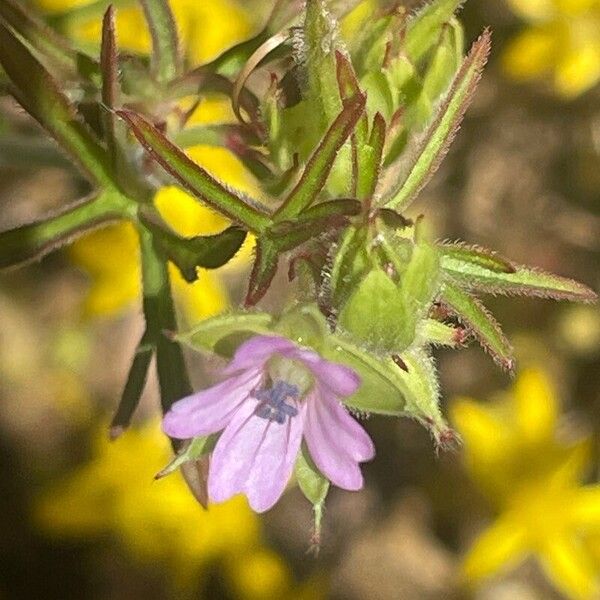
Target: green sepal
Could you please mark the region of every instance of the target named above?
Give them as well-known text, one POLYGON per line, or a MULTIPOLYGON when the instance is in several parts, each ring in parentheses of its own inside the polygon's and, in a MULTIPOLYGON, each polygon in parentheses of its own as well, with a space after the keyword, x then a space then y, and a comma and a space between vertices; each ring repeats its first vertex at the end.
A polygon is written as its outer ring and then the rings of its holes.
POLYGON ((300 303, 285 311, 277 321, 273 328, 273 332, 289 339, 300 345, 308 346, 320 352, 324 342, 330 332, 326 319, 319 309, 317 305, 300 303))
POLYGON ((301 490, 305 497, 315 506, 323 504, 329 490, 330 483, 318 469, 315 465, 305 445, 303 444, 295 465, 295 476, 301 490))
POLYGON ((381 204, 402 212, 409 206, 437 170, 447 152, 462 121, 489 55, 491 34, 486 30, 475 43, 456 76, 447 97, 440 106, 433 121, 422 136, 416 142, 416 148, 413 148, 408 166, 401 158, 389 167, 377 190, 382 198, 381 204))
POLYGON ((304 495, 313 505, 314 521, 313 542, 318 547, 320 541, 323 511, 326 497, 330 487, 330 483, 318 469, 314 463, 305 445, 306 444, 302 444, 301 450, 296 461, 294 470, 296 479, 301 490, 304 495))
POLYGON ((461 64, 464 50, 464 35, 462 26, 456 19, 452 19, 443 29, 439 42, 428 65, 427 71, 423 79, 423 93, 428 97, 430 101, 434 102, 444 94, 461 64))
POLYGON ((166 84, 175 78, 181 71, 181 56, 176 23, 170 7, 170 3, 164 0, 141 0, 142 5, 152 40, 151 69, 157 81, 162 84, 166 84))
POLYGON ((459 320, 466 327, 472 332, 483 348, 487 350, 497 363, 507 370, 512 371, 514 366, 513 350, 497 322, 479 300, 453 283, 446 281, 443 285, 440 300, 459 320))
POLYGON ((356 193, 358 198, 362 200, 371 199, 375 191, 380 172, 386 135, 386 124, 383 116, 378 111, 374 117, 370 135, 368 143, 358 144, 357 149, 357 157, 358 161, 357 168, 357 174, 356 193))
POLYGON ((464 0, 434 0, 424 5, 407 23, 404 45, 404 50, 409 59, 415 63, 421 60, 433 47, 440 36, 441 30, 445 23, 449 22, 464 0))
POLYGON ((463 341, 464 334, 462 329, 436 320, 427 318, 429 319, 423 319, 417 324, 414 347, 430 346, 434 346, 455 347, 463 341))
POLYGON ((155 475, 154 479, 160 479, 169 475, 177 470, 188 462, 197 460, 211 453, 213 450, 219 438, 219 434, 210 434, 212 435, 197 437, 190 440, 182 448, 168 465, 155 475))
POLYGON ((363 279, 344 305, 339 317, 339 326, 358 341, 379 352, 399 352, 412 342, 414 335, 412 324, 405 298, 396 285, 388 275, 380 269, 374 268, 363 279))
POLYGON ((115 192, 106 191, 65 207, 59 212, 32 223, 26 224, 0 233, 0 269, 20 266, 40 259, 52 252, 70 243, 85 234, 101 226, 126 218, 128 214, 126 199, 115 192))
POLYGON ((13 85, 12 91, 16 99, 59 143, 90 179, 108 186, 114 185, 108 154, 83 122, 74 106, 60 89, 58 83, 34 56, 26 45, 8 28, 0 21, 0 63, 13 85))
POLYGON ((268 335, 272 333, 271 328, 273 318, 270 314, 256 312, 238 313, 219 315, 202 321, 188 332, 179 333, 175 335, 175 340, 195 350, 213 353, 229 358, 234 354, 236 347, 235 342, 242 342, 255 335, 268 335))
POLYGON ((280 251, 278 245, 274 241, 267 237, 263 237, 256 240, 255 258, 252 270, 250 276, 245 301, 245 306, 254 306, 261 300, 267 291, 277 271, 280 251))
POLYGON ((339 308, 349 297, 355 289, 371 264, 366 247, 366 231, 362 228, 350 226, 343 232, 339 245, 334 248, 334 254, 328 282, 330 299, 334 307, 339 308))
POLYGON ((390 358, 377 356, 372 352, 357 345, 344 336, 330 334, 320 352, 326 359, 346 365, 358 373, 361 379, 361 385, 357 392, 343 401, 350 407, 360 412, 373 413, 394 416, 401 416, 405 414, 407 403, 405 396, 406 389, 402 381, 399 377, 399 368, 390 358))

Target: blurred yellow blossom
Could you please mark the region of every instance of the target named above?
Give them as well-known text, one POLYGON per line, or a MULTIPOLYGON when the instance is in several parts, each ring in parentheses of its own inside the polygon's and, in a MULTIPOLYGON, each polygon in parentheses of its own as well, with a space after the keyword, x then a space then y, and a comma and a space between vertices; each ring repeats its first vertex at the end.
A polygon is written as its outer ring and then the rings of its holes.
POLYGON ((468 399, 457 400, 452 409, 453 422, 465 440, 465 457, 467 468, 473 479, 497 510, 499 517, 477 539, 465 559, 463 573, 466 580, 473 584, 504 569, 516 566, 528 556, 534 556, 552 581, 567 597, 575 599, 596 599, 600 590, 600 564, 595 560, 590 543, 600 530, 600 485, 581 485, 590 461, 590 439, 580 439, 570 442, 561 440, 556 431, 559 412, 559 405, 555 393, 543 372, 536 369, 522 371, 510 393, 487 405, 468 399))
POLYGON ((506 72, 516 80, 526 80, 552 77, 554 88, 563 96, 569 98, 577 96, 596 85, 600 79, 600 0, 508 0, 511 7, 516 13, 528 22, 528 26, 510 43, 504 54, 503 61, 506 72))
MULTIPOLYGON (((141 293, 141 274, 137 234, 132 224, 123 223, 93 232, 72 246, 70 254, 74 261, 91 276, 91 285, 85 306, 86 313, 92 315, 113 314, 132 304, 141 293)), ((215 0, 205 3, 194 0, 175 0, 171 1, 187 58, 193 63, 205 61, 251 34, 253 29, 252 21, 241 5, 232 0, 215 0)), ((179 234, 185 236, 214 234, 224 229, 229 223, 177 187, 171 186, 160 189, 155 198, 155 204, 165 220, 179 234)), ((201 270, 198 282, 188 285, 174 266, 170 272, 177 303, 186 319, 191 322, 214 315, 224 309, 229 303, 226 291, 216 272, 201 270)), ((189 156, 218 178, 244 192, 257 193, 256 182, 234 155, 226 149, 206 146, 196 146, 188 149, 189 156)), ((139 7, 126 7, 118 10, 117 28, 120 47, 145 53, 150 48, 147 28, 139 7)), ((186 125, 231 122, 235 120, 229 101, 224 98, 208 97, 201 100, 186 125)), ((69 22, 69 34, 78 39, 99 40, 101 18, 97 15, 87 21, 75 18, 69 22)), ((78 0, 37 0, 40 7, 50 12, 63 11, 89 4, 78 0)), ((250 239, 241 255, 246 258, 253 243, 250 239)))
POLYGON ((129 430, 115 442, 109 442, 105 427, 101 427, 96 436, 90 461, 42 495, 35 506, 35 519, 46 532, 55 536, 84 539, 108 533, 114 535, 136 560, 171 573, 175 587, 193 589, 200 583, 205 569, 217 565, 221 567, 235 598, 254 600, 270 600, 301 597, 308 585, 315 593, 310 598, 322 598, 323 585, 310 581, 303 586, 294 586, 292 574, 283 559, 265 546, 261 538, 259 517, 252 512, 242 496, 204 511, 192 496, 179 473, 156 481, 152 477, 170 460, 171 450, 157 420, 129 430))
MULTIPOLYGON (((225 49, 250 36, 254 30, 251 16, 244 8, 244 3, 233 0, 211 0, 207 2, 196 0, 170 0, 185 54, 193 64, 209 61, 225 49)), ((150 36, 138 2, 119 8, 117 12, 117 28, 120 47, 132 51, 147 53, 150 47, 150 36)), ((91 16, 84 13, 82 17, 75 16, 67 20, 67 34, 79 41, 98 43, 100 39, 101 20, 95 13, 91 16)), ((35 0, 39 7, 50 13, 59 13, 93 4, 92 0, 35 0)))

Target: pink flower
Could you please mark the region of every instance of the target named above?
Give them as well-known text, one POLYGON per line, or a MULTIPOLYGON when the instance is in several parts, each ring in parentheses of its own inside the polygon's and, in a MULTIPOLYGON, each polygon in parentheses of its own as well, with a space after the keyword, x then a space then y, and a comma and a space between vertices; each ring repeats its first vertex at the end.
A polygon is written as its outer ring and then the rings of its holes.
POLYGON ((364 485, 359 463, 374 458, 374 446, 368 434, 344 408, 339 400, 354 393, 361 383, 358 375, 348 367, 325 360, 313 351, 297 346, 288 339, 272 336, 256 336, 241 345, 230 363, 223 372, 225 379, 212 387, 198 392, 175 403, 163 419, 163 431, 173 438, 184 439, 222 432, 211 457, 208 481, 209 498, 214 502, 222 502, 239 493, 246 495, 252 508, 258 512, 266 511, 274 505, 282 494, 291 475, 303 439, 316 466, 332 483, 346 490, 358 490, 364 485))

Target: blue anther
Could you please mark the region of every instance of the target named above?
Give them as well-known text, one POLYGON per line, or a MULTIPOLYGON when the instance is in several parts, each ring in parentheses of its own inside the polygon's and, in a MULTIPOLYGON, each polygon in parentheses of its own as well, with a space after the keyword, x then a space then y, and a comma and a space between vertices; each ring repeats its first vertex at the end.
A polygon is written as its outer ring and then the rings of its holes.
POLYGON ((282 381, 278 381, 272 387, 263 389, 258 391, 255 396, 259 403, 255 411, 256 416, 273 421, 284 425, 286 417, 293 417, 298 414, 298 410, 290 404, 286 404, 286 400, 293 400, 297 399, 299 395, 299 391, 297 387, 282 381))

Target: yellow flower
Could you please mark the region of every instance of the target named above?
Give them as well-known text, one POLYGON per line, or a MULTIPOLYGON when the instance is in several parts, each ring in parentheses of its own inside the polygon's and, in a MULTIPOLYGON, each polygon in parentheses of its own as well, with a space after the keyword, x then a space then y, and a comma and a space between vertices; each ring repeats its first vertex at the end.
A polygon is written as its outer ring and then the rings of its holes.
POLYGON ((600 79, 600 0, 508 0, 512 8, 519 16, 529 22, 529 26, 510 43, 504 54, 503 63, 507 74, 517 80, 539 79, 550 76, 557 91, 566 98, 576 97, 596 85, 600 79))
MULTIPOLYGON (((34 508, 35 519, 49 535, 78 539, 111 534, 141 563, 168 570, 172 574, 174 585, 179 588, 192 588, 199 584, 205 570, 216 564, 220 565, 236 598, 251 600, 273 600, 283 598, 296 598, 306 587, 294 585, 290 570, 281 557, 266 547, 262 541, 259 518, 251 510, 242 496, 204 510, 193 498, 179 473, 154 482, 153 477, 169 460, 171 455, 168 440, 161 434, 159 423, 155 421, 130 430, 115 442, 109 442, 104 425, 99 430, 94 443, 91 461, 42 495, 34 508)), ((322 597, 323 585, 315 587, 314 599, 322 597)))
POLYGON ((453 405, 452 418, 465 441, 465 457, 467 468, 474 481, 487 496, 498 512, 497 520, 483 532, 469 551, 463 566, 463 575, 468 582, 474 584, 504 569, 514 567, 530 555, 535 557, 554 584, 570 599, 595 599, 600 591, 600 564, 594 557, 592 544, 600 529, 600 485, 582 485, 582 480, 590 461, 590 439, 582 439, 572 442, 561 440, 556 431, 559 411, 558 402, 549 382, 540 370, 530 369, 520 375, 511 393, 485 406, 471 399, 460 399, 453 405))
MULTIPOLYGON (((252 19, 247 11, 243 9, 243 3, 232 0, 211 0, 207 2, 196 0, 170 0, 185 55, 194 64, 208 61, 227 48, 250 36, 253 31, 252 19)), ((150 36, 138 2, 119 8, 117 12, 117 27, 120 48, 147 54, 150 47, 150 36)), ((79 41, 97 44, 100 38, 101 26, 101 18, 88 16, 81 18, 75 17, 68 20, 67 34, 79 41)), ((39 7, 50 13, 57 13, 92 4, 92 0, 35 0, 39 7)))

